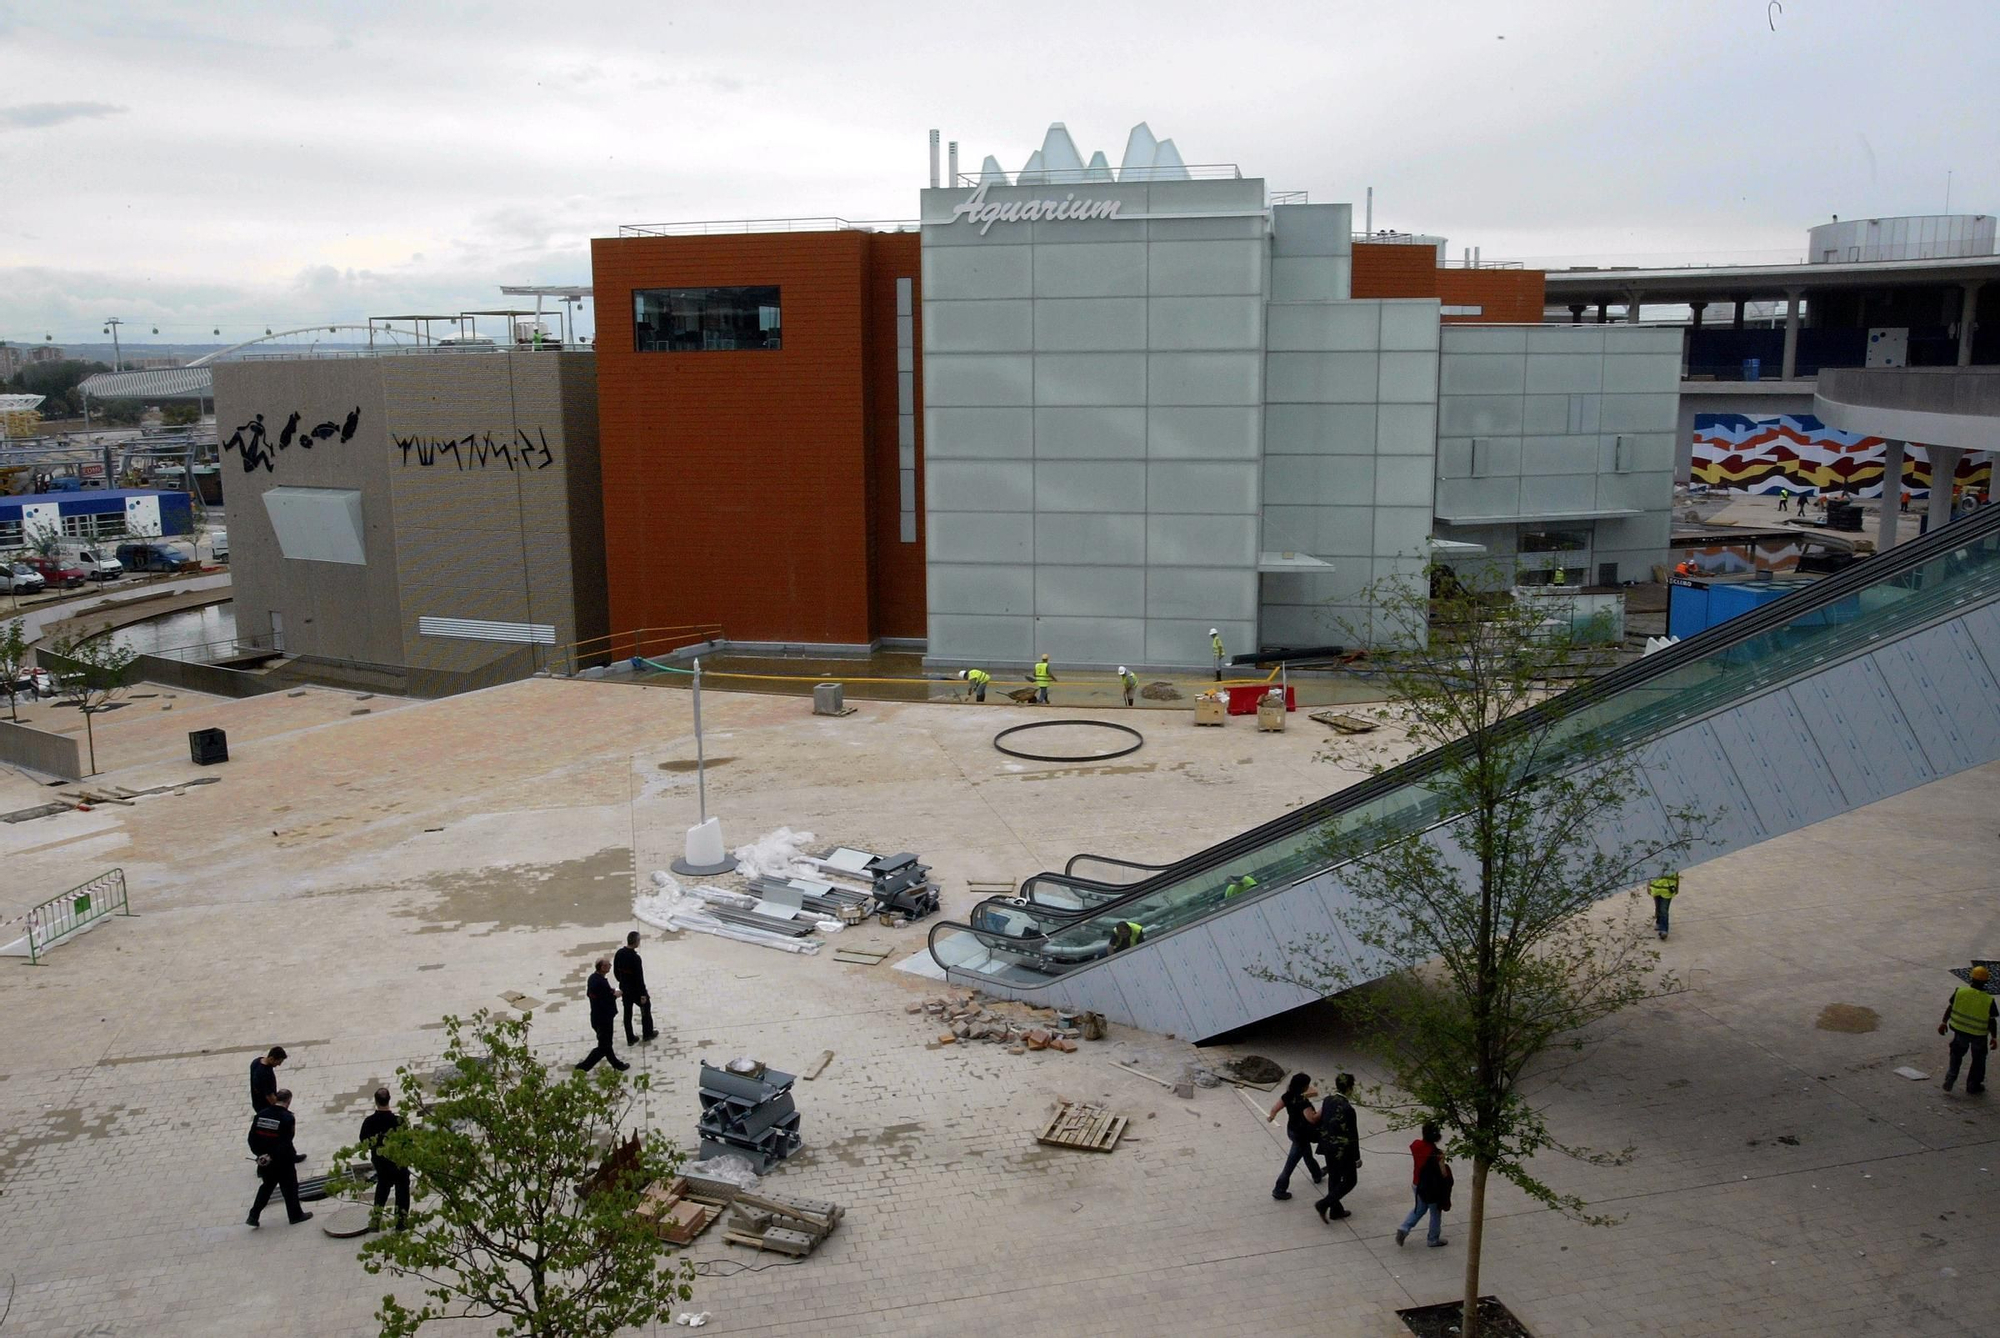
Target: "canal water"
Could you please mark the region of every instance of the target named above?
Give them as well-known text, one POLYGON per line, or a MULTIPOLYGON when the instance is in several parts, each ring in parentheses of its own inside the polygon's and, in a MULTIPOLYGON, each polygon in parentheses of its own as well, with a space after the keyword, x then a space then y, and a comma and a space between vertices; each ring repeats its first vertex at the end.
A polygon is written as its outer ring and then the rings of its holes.
POLYGON ((226 602, 175 612, 124 627, 110 634, 114 643, 139 653, 196 661, 206 661, 227 657, 231 652, 236 634, 233 603, 226 602))

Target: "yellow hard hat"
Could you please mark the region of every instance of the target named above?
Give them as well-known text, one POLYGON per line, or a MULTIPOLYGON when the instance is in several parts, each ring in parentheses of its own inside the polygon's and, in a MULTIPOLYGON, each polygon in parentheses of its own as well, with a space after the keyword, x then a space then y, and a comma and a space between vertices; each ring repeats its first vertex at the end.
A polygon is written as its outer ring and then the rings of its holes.
POLYGON ((1990 979, 1990 974, 1986 966, 1974 966, 1969 973, 1970 980, 1975 983, 1984 984, 1990 979))

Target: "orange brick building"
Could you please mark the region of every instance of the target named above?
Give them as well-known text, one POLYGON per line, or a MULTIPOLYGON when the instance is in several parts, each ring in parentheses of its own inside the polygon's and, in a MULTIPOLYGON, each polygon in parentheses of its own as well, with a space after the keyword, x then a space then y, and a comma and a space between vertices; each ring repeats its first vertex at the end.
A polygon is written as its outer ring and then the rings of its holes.
POLYGON ((732 642, 857 647, 925 636, 919 239, 915 233, 877 233, 837 225, 818 230, 720 235, 631 235, 593 240, 609 626, 616 632, 713 622, 732 642))
POLYGON ((1512 268, 1447 268, 1439 265, 1436 245, 1425 241, 1357 241, 1353 243, 1352 296, 1357 299, 1439 298, 1446 308, 1442 323, 1539 324, 1543 319, 1545 272, 1512 268), (1465 309, 1453 315, 1450 308, 1476 308, 1477 314, 1465 309))

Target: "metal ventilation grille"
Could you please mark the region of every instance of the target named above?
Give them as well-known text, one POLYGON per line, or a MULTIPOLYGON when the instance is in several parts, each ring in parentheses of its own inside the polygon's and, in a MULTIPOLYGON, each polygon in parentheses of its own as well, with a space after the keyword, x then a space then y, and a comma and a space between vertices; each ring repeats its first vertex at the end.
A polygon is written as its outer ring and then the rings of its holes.
POLYGON ((555 629, 553 625, 430 617, 418 617, 419 635, 525 644, 555 645, 555 629))

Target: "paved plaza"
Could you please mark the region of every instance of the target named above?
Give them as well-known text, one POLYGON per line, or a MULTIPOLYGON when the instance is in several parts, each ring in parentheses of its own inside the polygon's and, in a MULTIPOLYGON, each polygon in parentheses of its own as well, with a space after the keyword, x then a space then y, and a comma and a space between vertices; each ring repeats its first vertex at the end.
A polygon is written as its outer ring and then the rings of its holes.
MULTIPOLYGON (((425 704, 321 689, 229 702, 150 688, 96 724, 103 782, 142 790, 211 775, 217 783, 0 827, 0 921, 111 866, 125 869, 138 918, 108 922, 34 965, 0 958, 0 1336, 367 1335, 382 1286, 317 1226, 242 1225, 255 1180, 244 1152, 246 1064, 282 1042, 309 1174, 355 1133, 375 1085, 438 1052, 440 1017, 533 996, 537 1044, 557 1063, 588 1050, 584 974, 629 929, 633 883, 675 856, 695 810, 689 695, 678 689, 539 680, 425 704), (205 771, 188 763, 186 732, 226 728, 233 760, 205 771)), ((1545 1087, 1558 1134, 1596 1149, 1634 1148, 1629 1166, 1599 1169, 1552 1155, 1537 1170, 1622 1220, 1612 1228, 1579 1225, 1497 1190, 1487 1239, 1486 1284, 1542 1335, 1959 1335, 2000 1305, 1991 1221, 2000 1109, 1938 1088, 1947 967, 2000 948, 2000 768, 1985 768, 1690 871, 1665 956, 1690 989, 1619 1019, 1545 1087)), ((1393 1243, 1408 1197, 1407 1134, 1362 1116, 1366 1159, 1348 1223, 1322 1226, 1301 1175, 1290 1203, 1269 1197, 1283 1151, 1263 1094, 1204 1088, 1187 1102, 1111 1061, 1170 1078, 1194 1047, 1121 1029, 1071 1055, 927 1044, 936 1024, 905 1009, 938 988, 895 970, 645 929, 644 952, 664 1037, 623 1053, 655 1076, 645 1122, 692 1144, 698 1061, 748 1053, 789 1071, 832 1049, 824 1076, 797 1085, 806 1149, 771 1177, 774 1188, 847 1205, 846 1221, 811 1259, 789 1266, 703 1237, 695 1302, 714 1333, 766 1335, 1395 1335, 1397 1308, 1453 1298, 1461 1282, 1463 1207, 1446 1219, 1447 1249, 1393 1243), (1131 1135, 1108 1156, 1038 1146, 1032 1138, 1058 1097, 1104 1100, 1132 1118, 1131 1135)), ((968 905, 967 879, 1019 877, 1088 850, 1159 863, 1359 777, 1318 757, 1327 731, 1298 714, 1285 734, 1189 728, 1185 716, 1143 712, 1144 750, 1102 766, 1017 762, 990 748, 998 727, 1076 712, 867 701, 846 719, 814 718, 798 697, 706 695, 708 801, 734 844, 786 825, 874 851, 915 850, 936 868, 952 915, 968 905)), ((1360 1067, 1334 1006, 1324 1004, 1259 1026, 1206 1055, 1262 1054, 1317 1074, 1360 1067)), ((50 790, 0 771, 0 813, 43 803, 50 790)), ((848 930, 914 953, 925 928, 848 930)))

